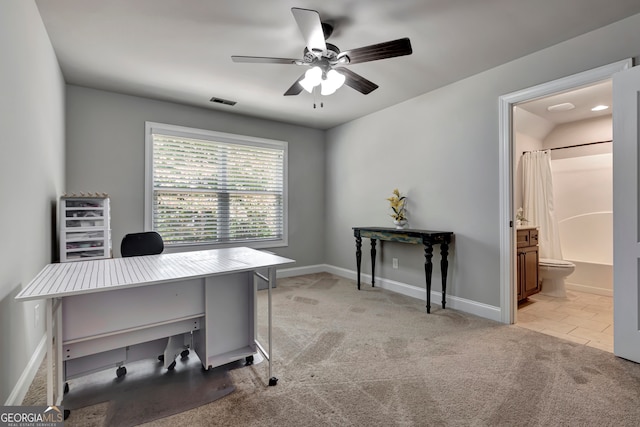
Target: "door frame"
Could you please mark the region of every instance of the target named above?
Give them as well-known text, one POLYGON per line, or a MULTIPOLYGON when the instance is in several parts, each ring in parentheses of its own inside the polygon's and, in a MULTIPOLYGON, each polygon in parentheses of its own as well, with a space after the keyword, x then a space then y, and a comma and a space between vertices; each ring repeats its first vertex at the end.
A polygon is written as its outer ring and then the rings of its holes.
POLYGON ((516 275, 515 227, 513 227, 515 215, 515 209, 513 205, 513 166, 515 162, 513 122, 513 107, 520 103, 594 84, 611 78, 613 74, 632 67, 632 58, 613 63, 505 95, 499 97, 499 208, 500 252, 500 297, 501 319, 502 323, 511 324, 515 323, 517 319, 517 296, 515 291, 516 275))

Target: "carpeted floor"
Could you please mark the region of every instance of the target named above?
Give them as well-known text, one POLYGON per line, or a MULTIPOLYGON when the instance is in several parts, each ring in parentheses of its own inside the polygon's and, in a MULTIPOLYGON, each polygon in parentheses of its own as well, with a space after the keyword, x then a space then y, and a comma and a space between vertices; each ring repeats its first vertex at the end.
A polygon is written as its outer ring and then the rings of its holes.
POLYGON ((198 357, 192 352, 189 356, 177 359, 175 369, 165 370, 162 363, 154 359, 147 359, 127 364, 127 374, 117 379, 114 369, 104 370, 69 381, 70 391, 64 395, 63 408, 70 410, 75 419, 77 409, 95 405, 108 401, 109 405, 105 418, 105 424, 121 427, 135 426, 207 404, 225 396, 235 390, 228 371, 244 366, 244 360, 213 369, 204 370, 198 357))
MULTIPOLYGON (((640 426, 640 365, 616 357, 609 353, 513 326, 504 325, 450 309, 432 308, 432 314, 425 314, 424 302, 366 285, 358 292, 354 282, 327 274, 319 274, 280 279, 273 293, 274 325, 273 374, 279 378, 278 386, 267 387, 267 362, 229 371, 235 391, 211 403, 145 424, 158 426, 498 426, 640 426)), ((110 404, 102 403, 73 411, 65 426, 108 426, 110 404)), ((41 369, 23 404, 43 404, 45 376, 41 369)), ((266 336, 266 292, 259 292, 259 336, 266 336)))

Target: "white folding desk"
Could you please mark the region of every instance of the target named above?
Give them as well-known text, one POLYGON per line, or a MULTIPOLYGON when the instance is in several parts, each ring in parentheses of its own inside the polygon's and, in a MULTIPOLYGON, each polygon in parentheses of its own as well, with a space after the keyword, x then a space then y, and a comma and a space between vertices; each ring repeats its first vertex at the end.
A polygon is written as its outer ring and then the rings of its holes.
POLYGON ((18 301, 46 299, 47 369, 47 404, 61 405, 64 385, 67 379, 135 360, 150 357, 165 348, 167 340, 187 334, 192 337, 193 349, 206 369, 249 357, 261 350, 269 364, 269 384, 274 385, 277 380, 271 373, 271 356, 256 340, 256 277, 268 282, 268 349, 271 354, 271 290, 276 278, 276 267, 295 262, 290 259, 248 248, 230 248, 213 250, 49 264, 15 297, 18 301), (256 271, 267 268, 266 276, 256 271))

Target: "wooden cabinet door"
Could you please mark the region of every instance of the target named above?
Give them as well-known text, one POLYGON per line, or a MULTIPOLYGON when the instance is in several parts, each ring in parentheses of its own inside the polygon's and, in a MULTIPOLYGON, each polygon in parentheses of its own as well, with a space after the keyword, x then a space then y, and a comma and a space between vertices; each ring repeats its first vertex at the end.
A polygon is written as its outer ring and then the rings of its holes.
POLYGON ((523 259, 524 268, 522 269, 524 272, 524 276, 522 293, 523 293, 522 297, 525 298, 535 293, 539 292, 538 267, 538 246, 531 246, 533 247, 521 248, 521 256, 523 259))
POLYGON ((525 229, 517 231, 517 266, 518 272, 517 277, 518 281, 517 286, 517 300, 521 301, 527 298, 527 297, 540 291, 540 285, 538 279, 538 263, 539 259, 538 250, 538 229, 525 229))

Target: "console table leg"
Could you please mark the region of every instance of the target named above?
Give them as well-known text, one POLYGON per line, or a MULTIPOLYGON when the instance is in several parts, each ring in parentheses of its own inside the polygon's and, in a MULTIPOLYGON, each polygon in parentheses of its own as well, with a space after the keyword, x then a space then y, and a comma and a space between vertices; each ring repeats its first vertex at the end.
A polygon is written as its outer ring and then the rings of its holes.
POLYGON ((355 239, 356 237, 356 252, 357 274, 357 289, 360 290, 360 286, 361 266, 361 259, 362 253, 361 249, 362 245, 362 240, 360 236, 356 234, 355 239))
POLYGON ((441 263, 442 289, 442 308, 445 309, 446 299, 446 286, 448 266, 448 244, 444 241, 441 245, 441 263))
POLYGON ((371 282, 373 288, 375 285, 375 270, 376 250, 376 239, 371 239, 371 255, 372 273, 372 277, 371 282))
POLYGON ((425 267, 426 289, 426 307, 427 313, 430 313, 430 308, 431 294, 430 296, 431 288, 432 270, 433 266, 432 262, 433 252, 433 248, 431 243, 425 242, 425 267))

